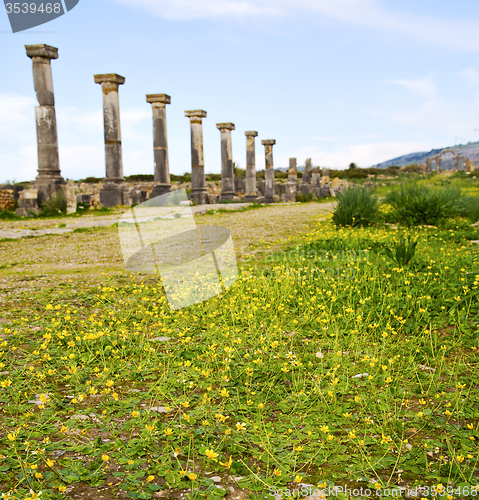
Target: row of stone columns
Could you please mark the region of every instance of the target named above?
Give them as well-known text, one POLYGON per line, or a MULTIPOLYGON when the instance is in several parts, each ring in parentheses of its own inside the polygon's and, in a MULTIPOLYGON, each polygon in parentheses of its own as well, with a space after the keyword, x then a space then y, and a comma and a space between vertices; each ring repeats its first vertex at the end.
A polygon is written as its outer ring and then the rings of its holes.
MULTIPOLYGON (((35 186, 38 190, 39 202, 52 197, 66 184, 60 173, 54 94, 50 60, 58 58, 58 49, 47 45, 25 45, 28 57, 32 58, 34 83, 39 105, 36 109, 37 139, 38 147, 38 175, 35 181, 35 186)), ((119 86, 125 84, 125 78, 117 74, 96 74, 93 80, 102 87, 103 106, 106 178, 100 194, 100 205, 108 207, 124 204, 124 195, 127 190, 124 182, 119 101, 119 86)), ((155 197, 170 191, 171 187, 169 168, 166 119, 166 105, 171 103, 171 97, 166 94, 147 94, 146 101, 152 105, 154 161, 154 187, 150 197, 155 197)), ((191 197, 195 203, 199 205, 207 203, 207 197, 204 164, 202 120, 208 114, 203 110, 188 110, 184 115, 190 119, 191 137, 192 189, 191 197)), ((232 201, 235 195, 234 174, 231 133, 236 128, 232 122, 216 124, 221 134, 221 201, 232 201)), ((255 139, 258 135, 258 131, 246 131, 246 201, 254 201, 257 197, 255 154, 255 139)), ((273 152, 274 139, 262 140, 265 150, 265 201, 271 204, 274 200, 275 190, 273 152)), ((297 192, 297 174, 296 159, 291 157, 288 178, 286 197, 288 201, 295 201, 297 192)), ((305 194, 311 191, 311 159, 307 159, 300 191, 305 194)), ((313 170, 313 189, 318 181, 319 169, 313 170)))

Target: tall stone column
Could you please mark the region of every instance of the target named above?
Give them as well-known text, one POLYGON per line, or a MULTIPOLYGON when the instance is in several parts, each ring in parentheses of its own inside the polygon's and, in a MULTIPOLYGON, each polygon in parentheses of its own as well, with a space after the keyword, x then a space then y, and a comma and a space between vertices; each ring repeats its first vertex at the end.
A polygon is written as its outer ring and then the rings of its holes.
POLYGON ((289 161, 288 180, 286 186, 286 202, 295 202, 297 193, 297 158, 290 158, 289 161))
POLYGON ((274 203, 275 187, 274 167, 273 158, 273 145, 275 145, 276 141, 272 139, 268 140, 262 140, 262 143, 265 147, 265 203, 274 203))
POLYGON ((459 170, 459 158, 456 154, 456 156, 454 156, 453 165, 453 171, 456 172, 459 170))
POLYGON ((196 205, 203 205, 208 203, 204 166, 203 138, 202 119, 207 116, 207 112, 203 110, 190 110, 185 112, 185 116, 190 119, 191 135, 191 157, 192 169, 191 198, 196 205))
POLYGON ((318 197, 322 196, 321 195, 321 176, 319 166, 315 166, 312 170, 312 188, 313 196, 318 197))
POLYGON ((102 88, 103 98, 104 129, 105 147, 105 155, 106 175, 104 187, 100 190, 100 205, 107 207, 117 206, 123 204, 122 187, 124 183, 122 158, 121 137, 119 99, 118 91, 119 85, 124 84, 125 78, 116 74, 103 74, 94 76, 95 83, 100 84, 102 88))
POLYGON ((323 169, 322 186, 327 187, 329 187, 330 181, 330 170, 329 168, 325 168, 323 169))
POLYGON ((441 172, 441 156, 436 156, 436 171, 437 173, 441 172))
POLYGON ((38 174, 33 186, 38 190, 38 202, 39 206, 44 201, 55 197, 57 192, 62 190, 66 184, 60 171, 55 104, 51 66, 51 59, 58 59, 58 49, 48 45, 41 44, 37 45, 25 45, 27 56, 32 59, 34 85, 39 105, 35 108, 37 140, 38 174))
POLYGON ((306 197, 311 191, 311 179, 312 169, 311 158, 307 158, 305 161, 305 167, 303 173, 302 180, 300 188, 301 194, 305 195, 306 197))
POLYGON ((168 159, 167 131, 166 120, 166 104, 171 104, 171 97, 166 94, 154 94, 152 95, 146 95, 146 101, 152 105, 153 119, 153 135, 154 157, 154 179, 155 185, 150 195, 150 199, 169 192, 171 188, 168 159))
POLYGON ((250 202, 254 202, 257 198, 256 170, 255 163, 255 139, 258 135, 258 131, 245 131, 246 141, 246 185, 245 192, 246 190, 245 200, 250 202))
POLYGON ((432 159, 430 158, 426 158, 426 173, 431 173, 431 165, 432 159))
POLYGON ((232 155, 231 130, 235 130, 234 124, 230 122, 226 123, 219 123, 215 126, 221 131, 221 156, 222 160, 221 181, 222 182, 221 189, 221 194, 220 201, 232 201, 235 195, 234 182, 234 171, 232 155))

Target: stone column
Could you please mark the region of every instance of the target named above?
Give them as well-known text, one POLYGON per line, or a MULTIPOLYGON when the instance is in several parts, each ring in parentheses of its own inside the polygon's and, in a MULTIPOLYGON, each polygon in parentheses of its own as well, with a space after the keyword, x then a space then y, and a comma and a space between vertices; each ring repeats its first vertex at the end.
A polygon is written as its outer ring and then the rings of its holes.
POLYGON ((426 158, 426 173, 431 173, 431 165, 432 159, 430 158, 426 158))
POLYGON ((272 139, 268 140, 262 140, 262 143, 265 147, 265 203, 274 203, 275 187, 274 167, 273 158, 273 145, 275 145, 276 141, 272 139))
POLYGON ((311 162, 311 158, 307 158, 305 161, 305 167, 303 173, 302 181, 301 183, 300 190, 301 194, 305 195, 306 197, 311 191, 311 173, 312 167, 311 162))
POLYGON ((286 202, 295 202, 297 193, 297 158, 290 158, 289 161, 288 180, 286 186, 286 202))
POLYGON ((146 95, 146 101, 152 105, 153 119, 153 134, 154 156, 154 179, 155 185, 150 195, 150 199, 169 192, 171 188, 168 159, 167 131, 166 122, 166 104, 171 104, 171 97, 166 94, 154 94, 152 95, 146 95))
POLYGON ((38 174, 33 185, 38 192, 38 204, 56 196, 57 192, 61 191, 66 184, 60 173, 56 118, 54 94, 51 67, 51 59, 58 59, 58 49, 44 44, 37 45, 26 45, 26 55, 32 59, 34 85, 39 105, 35 108, 36 120, 38 167, 38 174))
POLYGON ((322 185, 326 187, 329 187, 330 181, 330 169, 328 168, 324 168, 323 171, 322 185))
POLYGON ((258 131, 245 131, 246 141, 246 184, 245 191, 246 193, 245 200, 250 202, 254 202, 257 198, 256 170, 255 165, 255 139, 258 135, 258 131))
POLYGON ((122 186, 124 182, 122 157, 121 138, 119 99, 118 91, 119 85, 124 84, 125 78, 116 74, 103 74, 94 76, 95 83, 100 84, 102 88, 103 98, 104 129, 105 147, 105 155, 106 175, 104 187, 100 190, 100 205, 107 207, 123 205, 122 186))
POLYGON ((313 196, 318 197, 322 196, 321 195, 321 176, 319 166, 315 166, 312 170, 312 186, 313 196))
POLYGON ((459 158, 456 154, 456 156, 454 156, 453 165, 453 171, 456 172, 458 171, 459 163, 459 158))
POLYGON ((434 159, 436 159, 436 171, 437 173, 441 172, 441 156, 438 156, 434 159))
POLYGON ((229 123, 219 123, 215 126, 221 131, 221 156, 222 160, 221 181, 222 182, 221 189, 221 194, 220 201, 232 201, 235 195, 234 184, 234 171, 232 154, 231 131, 236 129, 233 123, 227 122, 229 123))
POLYGON ((190 110, 185 112, 185 116, 190 119, 191 135, 191 157, 192 167, 191 198, 196 205, 203 205, 208 203, 204 167, 203 137, 202 120, 207 116, 207 112, 203 110, 190 110))

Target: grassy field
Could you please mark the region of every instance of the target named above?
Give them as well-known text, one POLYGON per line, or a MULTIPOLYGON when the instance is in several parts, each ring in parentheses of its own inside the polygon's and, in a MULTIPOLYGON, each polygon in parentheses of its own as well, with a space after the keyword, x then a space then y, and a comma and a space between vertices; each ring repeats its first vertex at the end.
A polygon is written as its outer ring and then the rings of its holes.
POLYGON ((415 492, 428 498, 466 498, 477 495, 479 450, 479 401, 477 287, 478 254, 470 240, 479 240, 479 232, 461 220, 442 227, 402 230, 390 226, 362 229, 335 229, 321 204, 311 203, 201 216, 197 223, 228 227, 232 232, 239 260, 240 277, 229 291, 206 302, 171 312, 158 278, 124 272, 115 228, 94 229, 61 235, 0 242, 1 301, 0 358, 0 490, 5 498, 214 498, 295 497, 366 498, 415 492), (416 257, 403 268, 386 258, 384 246, 393 247, 403 235, 418 239, 416 257))

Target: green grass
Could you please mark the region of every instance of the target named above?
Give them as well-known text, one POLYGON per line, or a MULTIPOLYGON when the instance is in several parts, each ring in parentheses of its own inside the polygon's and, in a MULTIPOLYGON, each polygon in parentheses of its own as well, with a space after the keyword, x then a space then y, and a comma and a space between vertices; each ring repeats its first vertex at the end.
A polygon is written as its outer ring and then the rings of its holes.
POLYGON ((50 498, 63 498, 67 487, 94 497, 114 498, 119 492, 132 498, 151 498, 156 490, 184 491, 189 498, 218 498, 226 492, 215 487, 211 477, 219 475, 225 485, 235 484, 250 494, 271 498, 272 488, 292 488, 299 483, 385 489, 441 484, 458 488, 478 484, 479 397, 477 280, 471 282, 470 273, 478 270, 478 257, 459 226, 399 231, 378 228, 338 229, 323 221, 310 234, 298 235, 294 246, 278 253, 246 261, 237 282, 226 294, 172 313, 158 279, 124 273, 58 284, 59 291, 41 287, 9 309, 1 331, 0 386, 1 490, 24 499, 30 489, 50 498), (418 241, 416 254, 406 270, 398 267, 376 248, 395 245, 408 235, 418 241))

